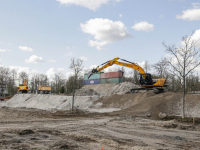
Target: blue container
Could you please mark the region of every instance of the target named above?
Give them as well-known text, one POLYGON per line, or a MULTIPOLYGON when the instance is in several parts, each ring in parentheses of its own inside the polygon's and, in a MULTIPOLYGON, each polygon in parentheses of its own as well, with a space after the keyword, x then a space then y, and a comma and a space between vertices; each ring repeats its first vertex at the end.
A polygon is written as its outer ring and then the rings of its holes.
POLYGON ((81 83, 85 83, 82 85, 89 85, 100 84, 100 79, 97 79, 93 80, 85 80, 81 83))
POLYGON ((91 75, 89 79, 88 78, 87 74, 84 75, 84 80, 89 80, 100 79, 100 74, 95 74, 91 75))

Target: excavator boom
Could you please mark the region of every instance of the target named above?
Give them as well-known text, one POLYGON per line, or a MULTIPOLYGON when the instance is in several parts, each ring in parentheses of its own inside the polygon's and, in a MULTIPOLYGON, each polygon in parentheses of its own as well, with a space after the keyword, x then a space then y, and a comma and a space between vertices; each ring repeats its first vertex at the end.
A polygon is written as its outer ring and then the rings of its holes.
POLYGON ((140 74, 145 74, 145 71, 136 63, 130 62, 126 60, 122 59, 121 60, 126 62, 121 62, 117 61, 121 58, 115 58, 112 60, 110 60, 100 65, 103 67, 99 67, 99 66, 95 69, 94 69, 87 74, 88 76, 88 80, 92 74, 95 73, 99 72, 103 70, 108 67, 112 66, 114 64, 119 65, 133 69, 134 69, 140 72, 140 74))

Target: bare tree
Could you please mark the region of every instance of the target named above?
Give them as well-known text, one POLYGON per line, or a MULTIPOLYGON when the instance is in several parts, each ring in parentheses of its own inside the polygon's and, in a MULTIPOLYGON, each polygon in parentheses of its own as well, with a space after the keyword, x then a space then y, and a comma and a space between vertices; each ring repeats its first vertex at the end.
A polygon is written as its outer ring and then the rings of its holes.
POLYGON ((59 72, 60 73, 55 74, 53 81, 54 79, 54 90, 56 94, 57 92, 57 95, 60 91, 61 87, 65 85, 65 81, 64 76, 63 74, 59 72))
POLYGON ((16 94, 17 90, 16 89, 17 87, 15 81, 17 77, 17 71, 14 69, 13 68, 10 72, 9 78, 9 82, 7 83, 8 89, 8 91, 10 95, 11 96, 15 94, 16 94))
POLYGON ((23 71, 19 73, 19 77, 23 84, 23 82, 26 78, 27 80, 28 78, 28 74, 25 72, 23 71))
POLYGON ((135 84, 139 85, 140 84, 139 81, 139 72, 138 71, 134 69, 133 72, 134 76, 133 74, 134 82, 135 84))
POLYGON ((168 74, 167 69, 169 66, 169 64, 166 58, 162 58, 159 62, 153 65, 153 69, 154 68, 157 75, 162 78, 166 78, 168 74))
POLYGON ((124 67, 123 65, 120 70, 118 70, 123 72, 123 78, 122 76, 124 82, 125 80, 126 71, 124 67))
POLYGON ((83 70, 83 65, 82 67, 83 60, 79 59, 72 58, 71 61, 70 67, 68 67, 72 70, 73 70, 74 77, 73 78, 73 83, 71 84, 72 94, 73 94, 72 101, 72 112, 74 109, 74 104, 75 92, 78 87, 79 83, 78 85, 78 77, 79 77, 82 70, 83 70))
POLYGON ((9 75, 10 71, 9 68, 0 67, 0 87, 1 91, 0 91, 3 97, 4 95, 5 97, 4 91, 6 88, 7 83, 9 80, 9 75))
POLYGON ((168 63, 169 63, 172 69, 170 71, 173 75, 178 77, 181 81, 183 90, 182 107, 182 118, 186 117, 185 116, 185 106, 186 88, 186 77, 191 73, 195 70, 194 69, 200 65, 200 60, 199 62, 200 57, 199 53, 199 49, 197 49, 198 43, 200 41, 194 40, 193 40, 191 36, 187 36, 187 35, 182 37, 183 46, 179 47, 174 46, 176 45, 169 45, 171 46, 166 45, 163 41, 163 45, 166 49, 166 52, 170 54, 171 55, 171 59, 168 59, 168 63))

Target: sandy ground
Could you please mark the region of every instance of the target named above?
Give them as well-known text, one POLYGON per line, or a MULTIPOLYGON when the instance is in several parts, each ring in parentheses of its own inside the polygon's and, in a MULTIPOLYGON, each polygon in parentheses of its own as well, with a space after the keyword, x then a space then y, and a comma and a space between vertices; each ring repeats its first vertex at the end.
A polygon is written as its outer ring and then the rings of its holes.
POLYGON ((166 121, 158 121, 132 116, 119 116, 111 116, 104 114, 94 113, 96 114, 78 115, 70 115, 63 112, 51 113, 51 112, 33 109, 15 108, 0 108, 0 149, 24 149, 22 150, 30 149, 34 150, 57 149, 67 149, 74 150, 72 149, 83 150, 100 150, 101 146, 105 150, 139 150, 146 149, 144 150, 155 149, 199 149, 200 145, 200 129, 199 125, 195 125, 178 122, 174 120, 166 121))

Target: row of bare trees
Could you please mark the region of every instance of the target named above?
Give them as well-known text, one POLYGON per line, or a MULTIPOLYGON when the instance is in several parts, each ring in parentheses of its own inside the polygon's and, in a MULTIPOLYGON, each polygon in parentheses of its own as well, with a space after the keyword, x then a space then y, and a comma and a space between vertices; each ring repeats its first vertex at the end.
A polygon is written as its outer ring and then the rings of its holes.
POLYGON ((11 69, 3 67, 0 67, 0 96, 12 96, 17 93, 17 87, 18 87, 20 83, 21 85, 25 79, 29 79, 29 90, 33 93, 35 93, 39 85, 44 85, 53 87, 52 88, 52 93, 56 94, 63 93, 70 94, 68 93, 73 93, 74 96, 75 90, 73 89, 77 89, 82 87, 82 82, 83 78, 81 72, 83 67, 82 64, 82 60, 78 59, 77 60, 73 58, 69 67, 74 73, 75 74, 71 75, 67 80, 66 77, 61 73, 57 73, 55 74, 53 79, 50 80, 47 76, 48 75, 40 74, 35 74, 30 77, 26 72, 22 72, 18 73, 15 69, 11 69))

